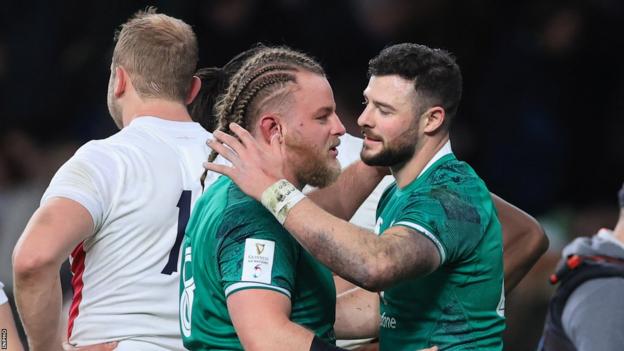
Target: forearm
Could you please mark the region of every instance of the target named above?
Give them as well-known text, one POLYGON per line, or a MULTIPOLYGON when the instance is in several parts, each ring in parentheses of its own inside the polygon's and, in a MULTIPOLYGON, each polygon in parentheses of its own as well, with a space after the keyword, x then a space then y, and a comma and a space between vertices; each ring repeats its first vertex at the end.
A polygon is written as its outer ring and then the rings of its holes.
POLYGON ((283 351, 294 350, 308 350, 314 337, 313 333, 299 325, 290 321, 285 321, 279 324, 271 323, 267 323, 259 330, 257 325, 255 329, 246 339, 240 338, 245 350, 255 350, 259 351, 270 350, 283 351))
POLYGON ((27 272, 16 272, 14 281, 16 302, 23 326, 28 338, 29 347, 31 351, 44 350, 62 350, 61 334, 59 329, 62 301, 62 297, 58 267, 56 269, 50 268, 27 272))
POLYGON ((6 345, 8 351, 22 351, 23 349, 16 327, 9 303, 8 302, 0 305, 0 328, 6 331, 6 335, 4 341, 6 345))
POLYGON ((528 272, 542 255, 548 247, 548 240, 541 226, 533 217, 492 193, 492 198, 496 207, 503 232, 504 256, 505 286, 506 293, 510 292, 528 272))
POLYGON ((358 287, 356 287, 337 296, 336 313, 336 318, 334 328, 337 339, 350 339, 369 338, 376 337, 379 332, 379 296, 375 293, 370 292, 358 287))
POLYGON ((328 214, 308 199, 304 199, 291 209, 283 226, 316 258, 337 274, 351 282, 372 291, 381 289, 390 282, 395 281, 403 272, 399 269, 391 269, 395 248, 386 245, 373 233, 328 214))
POLYGON ((320 207, 333 215, 346 220, 349 220, 365 200, 385 176, 386 172, 380 168, 368 166, 362 162, 358 161, 345 169, 334 183, 327 187, 313 191, 307 196, 320 207))

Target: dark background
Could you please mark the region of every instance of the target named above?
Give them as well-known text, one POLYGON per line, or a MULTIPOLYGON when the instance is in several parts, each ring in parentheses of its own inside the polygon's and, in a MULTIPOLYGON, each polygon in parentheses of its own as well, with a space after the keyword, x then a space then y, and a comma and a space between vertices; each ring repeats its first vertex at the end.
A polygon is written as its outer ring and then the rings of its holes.
POLYGON ((545 302, 552 290, 543 281, 557 259, 562 244, 579 235, 592 235, 600 226, 613 227, 617 214, 616 193, 624 179, 624 144, 620 135, 623 127, 624 97, 623 32, 624 2, 614 0, 556 1, 347 0, 343 1, 317 0, 125 1, 47 1, 0 2, 0 245, 0 278, 10 291, 10 252, 54 171, 85 141, 107 137, 117 131, 105 105, 114 30, 136 11, 152 4, 165 13, 182 19, 194 27, 200 44, 200 67, 220 65, 255 42, 286 44, 315 56, 326 68, 336 96, 340 116, 353 134, 359 134, 354 122, 360 112, 368 60, 387 45, 408 41, 453 51, 464 74, 464 98, 452 130, 453 147, 459 158, 469 161, 494 192, 539 218, 551 239, 551 250, 525 281, 508 299, 507 350, 533 349, 541 327, 545 302))

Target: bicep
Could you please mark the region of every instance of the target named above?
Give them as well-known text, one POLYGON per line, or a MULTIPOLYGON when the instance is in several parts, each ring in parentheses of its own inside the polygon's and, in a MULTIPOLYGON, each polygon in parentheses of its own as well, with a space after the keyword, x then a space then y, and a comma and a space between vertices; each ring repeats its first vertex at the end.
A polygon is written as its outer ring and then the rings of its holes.
POLYGON ((285 295, 274 291, 263 289, 246 289, 230 294, 227 298, 227 306, 230 317, 237 332, 242 341, 245 339, 251 339, 255 337, 263 337, 262 333, 257 332, 259 327, 268 324, 273 325, 283 323, 289 320, 291 305, 290 299, 285 295))
POLYGON ((503 236, 503 243, 505 279, 505 289, 507 293, 512 290, 519 282, 535 263, 548 247, 548 240, 543 230, 538 222, 532 217, 523 211, 495 195, 491 194, 501 224, 503 236))
POLYGON ((34 213, 27 225, 15 248, 15 255, 33 259, 37 257, 48 263, 55 262, 61 264, 75 247, 82 241, 93 234, 94 223, 89 211, 76 201, 60 197, 50 199, 34 213))
POLYGON ((518 243, 525 234, 532 232, 534 228, 539 228, 539 225, 535 219, 523 211, 494 194, 491 194, 493 202, 496 208, 499 220, 501 224, 503 232, 503 239, 505 247, 518 243))
POLYGON ((238 291, 228 296, 227 301, 227 306, 229 314, 239 339, 245 350, 281 350, 304 349, 311 344, 314 334, 302 327, 290 321, 291 303, 288 297, 275 291, 262 289, 247 289, 238 291))
POLYGON ((441 257, 439 249, 430 236, 425 233, 409 227, 398 225, 385 230, 379 238, 381 246, 378 254, 385 266, 384 270, 387 275, 393 282, 408 277, 421 276, 433 272, 441 263, 441 257))

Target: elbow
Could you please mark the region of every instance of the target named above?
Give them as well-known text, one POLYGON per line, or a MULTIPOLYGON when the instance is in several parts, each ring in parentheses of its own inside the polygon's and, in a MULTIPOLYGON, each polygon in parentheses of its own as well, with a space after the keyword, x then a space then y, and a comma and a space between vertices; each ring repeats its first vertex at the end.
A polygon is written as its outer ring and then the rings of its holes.
POLYGON ((384 260, 377 259, 375 260, 369 260, 364 266, 359 277, 355 283, 366 290, 373 292, 380 292, 389 285, 390 271, 390 264, 384 260))
POLYGON ((14 276, 16 281, 24 280, 35 279, 43 274, 47 274, 51 271, 58 271, 62 262, 61 262, 55 257, 53 257, 45 252, 40 252, 40 250, 34 250, 18 243, 13 252, 12 260, 14 276))
POLYGON ((533 243, 534 251, 539 258, 546 252, 549 247, 549 240, 543 228, 540 224, 536 222, 531 230, 531 237, 533 238, 532 243, 533 243))

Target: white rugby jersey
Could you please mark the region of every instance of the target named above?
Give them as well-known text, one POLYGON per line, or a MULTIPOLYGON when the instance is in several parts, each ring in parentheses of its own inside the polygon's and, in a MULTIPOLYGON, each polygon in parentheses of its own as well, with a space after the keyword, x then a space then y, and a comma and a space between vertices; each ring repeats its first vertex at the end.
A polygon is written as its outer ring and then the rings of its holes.
MULTIPOLYGON (((78 245, 71 254, 72 283, 74 290, 68 325, 69 342, 75 347, 117 340, 129 340, 119 344, 118 350, 132 349, 151 350, 183 350, 178 323, 179 248, 192 207, 201 192, 200 177, 210 149, 204 144, 211 135, 197 123, 170 121, 154 117, 144 116, 135 119, 125 128, 107 139, 89 142, 80 148, 73 157, 58 170, 42 199, 42 203, 53 197, 62 197, 74 200, 86 208, 93 218, 95 234, 78 245)), ((205 181, 208 185, 218 177, 212 172, 205 181)))

